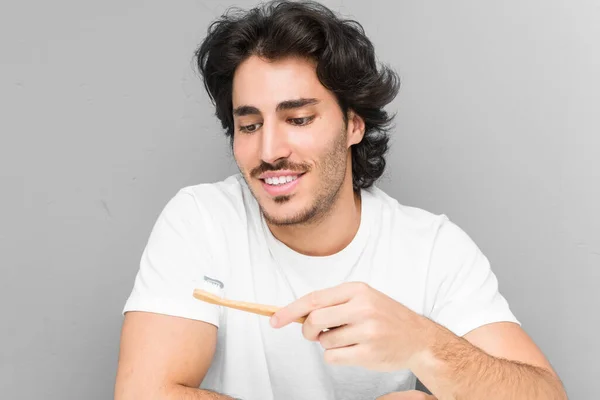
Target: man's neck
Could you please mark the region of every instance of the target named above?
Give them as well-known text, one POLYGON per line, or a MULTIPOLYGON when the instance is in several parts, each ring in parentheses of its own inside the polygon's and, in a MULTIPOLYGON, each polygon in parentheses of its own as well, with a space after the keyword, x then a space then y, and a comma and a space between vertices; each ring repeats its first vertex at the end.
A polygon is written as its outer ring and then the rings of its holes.
POLYGON ((326 256, 334 254, 344 249, 354 238, 359 228, 361 219, 361 197, 359 193, 355 193, 351 186, 340 193, 336 203, 330 212, 313 222, 298 226, 274 226, 269 224, 270 230, 277 239, 298 253, 311 256, 326 256))

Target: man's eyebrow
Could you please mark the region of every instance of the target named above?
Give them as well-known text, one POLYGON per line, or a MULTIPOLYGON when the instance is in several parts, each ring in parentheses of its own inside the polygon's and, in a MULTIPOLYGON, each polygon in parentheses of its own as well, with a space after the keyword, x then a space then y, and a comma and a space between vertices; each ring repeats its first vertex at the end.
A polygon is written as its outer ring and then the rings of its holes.
POLYGON ((315 98, 301 98, 299 99, 289 100, 279 103, 276 109, 278 111, 288 110, 292 109, 299 108, 309 105, 313 105, 319 103, 319 100, 315 98))
MULTIPOLYGON (((281 111, 294 109, 303 107, 308 105, 312 105, 316 104, 320 102, 317 98, 300 98, 298 99, 288 100, 280 102, 277 106, 276 111, 281 111)), ((233 111, 233 115, 237 116, 254 115, 261 115, 260 111, 256 107, 248 105, 241 105, 243 106, 236 107, 233 111)))
POLYGON ((244 105, 238 107, 233 110, 233 115, 239 116, 252 115, 256 114, 256 115, 260 114, 260 112, 257 108, 253 106, 244 105))

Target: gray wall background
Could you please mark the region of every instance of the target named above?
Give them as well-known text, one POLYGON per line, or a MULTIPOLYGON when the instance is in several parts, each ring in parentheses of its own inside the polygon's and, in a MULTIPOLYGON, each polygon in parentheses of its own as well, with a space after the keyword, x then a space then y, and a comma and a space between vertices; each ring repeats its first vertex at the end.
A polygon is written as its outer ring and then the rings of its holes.
MULTIPOLYGON (((109 399, 113 390, 122 307, 132 285, 142 251, 156 217, 170 197, 182 186, 220 179, 237 170, 190 60, 210 21, 230 4, 223 1, 122 1, 82 2, 67 0, 38 2, 3 1, 0 5, 0 343, 0 397, 7 399, 109 399)), ((327 5, 361 20, 382 60, 394 66, 403 78, 403 89, 390 109, 399 113, 387 174, 379 185, 404 203, 448 215, 472 236, 490 259, 514 311, 560 373, 572 399, 587 400, 598 396, 600 245, 600 3, 594 0, 458 1, 326 1, 327 5)), ((235 1, 237 5, 250 6, 252 1, 235 1)))

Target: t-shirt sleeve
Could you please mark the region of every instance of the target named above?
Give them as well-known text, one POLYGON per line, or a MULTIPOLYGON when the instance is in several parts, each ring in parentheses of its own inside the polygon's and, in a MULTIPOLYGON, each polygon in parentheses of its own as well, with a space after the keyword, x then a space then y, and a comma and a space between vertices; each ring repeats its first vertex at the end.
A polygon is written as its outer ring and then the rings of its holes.
POLYGON ((468 235, 461 229, 444 216, 435 239, 430 262, 427 296, 426 302, 429 313, 428 317, 451 331, 458 336, 462 336, 474 329, 495 322, 512 322, 520 324, 512 312, 506 300, 500 292, 497 277, 493 272, 488 260, 468 235))
POLYGON ((204 321, 219 327, 219 310, 217 306, 193 298, 193 289, 200 286, 205 274, 211 275, 206 225, 203 211, 192 194, 181 190, 165 206, 154 225, 140 260, 140 264, 132 290, 124 306, 123 313, 130 311, 144 311, 204 321))

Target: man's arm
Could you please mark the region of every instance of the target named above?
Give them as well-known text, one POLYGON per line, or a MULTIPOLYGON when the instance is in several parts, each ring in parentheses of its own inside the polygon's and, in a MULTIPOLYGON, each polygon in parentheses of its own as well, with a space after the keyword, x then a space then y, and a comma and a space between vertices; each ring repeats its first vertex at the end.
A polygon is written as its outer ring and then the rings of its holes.
POLYGON ((555 400, 564 400, 568 398, 558 377, 543 354, 530 338, 516 323, 495 323, 480 327, 460 338, 441 326, 435 325, 427 335, 425 350, 419 353, 412 359, 411 368, 428 389, 442 399, 475 399, 484 398, 489 400, 502 399, 555 400))
POLYGON ((198 388, 208 370, 215 352, 217 337, 217 329, 214 325, 200 321, 145 312, 126 312, 121 335, 120 351, 115 388, 115 400, 146 399, 166 400, 171 399, 191 399, 231 400, 231 397, 198 388))
POLYGON ((484 325, 471 331, 462 338, 435 322, 407 308, 393 299, 361 282, 350 282, 307 294, 278 311, 271 318, 272 327, 279 329, 302 316, 308 316, 302 327, 302 333, 306 339, 319 342, 325 350, 324 357, 326 362, 337 365, 353 365, 375 370, 390 371, 407 368, 411 370, 438 399, 486 400, 563 400, 567 399, 562 385, 541 353, 516 323, 496 323, 484 325))

